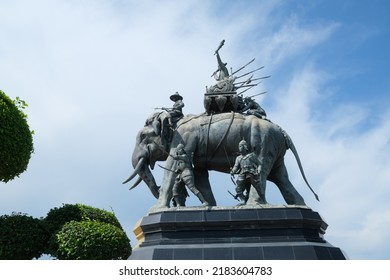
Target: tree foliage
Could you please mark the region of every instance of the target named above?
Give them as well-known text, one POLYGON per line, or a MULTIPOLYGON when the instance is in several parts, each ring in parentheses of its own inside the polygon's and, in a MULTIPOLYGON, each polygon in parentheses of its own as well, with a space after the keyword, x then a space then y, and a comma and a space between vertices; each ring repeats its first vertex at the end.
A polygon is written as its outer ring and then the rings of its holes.
POLYGON ((0 259, 17 260, 30 260, 34 258, 39 258, 45 250, 46 248, 49 237, 49 233, 47 232, 41 219, 34 218, 21 213, 12 213, 12 215, 6 215, 0 216, 0 259))
POLYGON ((81 204, 64 204, 61 208, 52 208, 44 219, 38 219, 19 213, 12 213, 12 215, 6 215, 0 216, 0 259, 29 260, 27 259, 38 258, 44 253, 49 254, 58 259, 75 260, 116 259, 127 259, 131 254, 132 250, 129 239, 121 226, 114 213, 81 204))
POLYGON ((0 90, 0 181, 7 182, 18 176, 26 170, 32 153, 33 153, 33 140, 32 136, 33 132, 31 131, 27 122, 27 115, 21 110, 28 106, 24 101, 18 98, 14 101, 9 98, 4 92, 0 90))
POLYGON ((122 228, 114 213, 89 206, 81 204, 65 204, 61 207, 51 209, 48 213, 45 219, 46 226, 51 236, 49 244, 46 252, 60 259, 87 259, 88 250, 90 250, 89 260, 97 257, 101 259, 113 259, 124 258, 121 250, 117 249, 109 251, 108 246, 115 248, 116 244, 121 243, 122 249, 131 254, 130 242, 122 228), (99 240, 105 244, 108 242, 108 238, 112 238, 112 245, 105 245, 103 255, 96 255, 96 248, 88 243, 85 239, 89 238, 99 240), (95 222, 100 224, 92 226, 88 223, 74 224, 76 222, 95 222), (114 231, 113 235, 106 233, 109 228, 114 231), (72 223, 71 229, 67 229, 64 233, 64 228, 67 228, 69 223, 72 223), (82 246, 83 250, 75 248, 72 246, 82 246), (103 232, 105 237, 98 235, 103 232), (77 253, 83 253, 78 258, 77 253), (79 236, 86 235, 84 239, 79 236), (93 230, 98 230, 94 235, 93 230), (117 253, 116 257, 112 254, 117 253), (108 229, 105 225, 109 225, 108 229), (72 234, 76 235, 73 238, 72 234))
POLYGON ((59 245, 57 258, 65 260, 100 260, 123 259, 127 259, 131 253, 131 248, 129 240, 127 236, 123 230, 111 224, 90 220, 81 222, 73 221, 65 224, 56 236, 59 245))

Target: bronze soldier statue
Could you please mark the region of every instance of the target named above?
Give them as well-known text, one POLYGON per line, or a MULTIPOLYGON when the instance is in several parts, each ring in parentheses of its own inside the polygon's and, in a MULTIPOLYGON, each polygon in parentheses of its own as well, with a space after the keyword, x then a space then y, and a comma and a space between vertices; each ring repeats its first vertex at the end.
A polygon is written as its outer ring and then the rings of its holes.
POLYGON ((174 171, 178 174, 177 176, 172 190, 173 194, 173 199, 177 207, 178 206, 185 206, 185 199, 186 193, 184 189, 186 185, 191 192, 197 196, 204 206, 208 206, 209 205, 204 198, 202 194, 195 186, 194 180, 194 176, 192 166, 192 161, 190 157, 186 153, 184 149, 184 144, 179 144, 176 148, 174 155, 170 155, 177 161, 177 169, 174 171))
POLYGON ((236 159, 235 163, 231 171, 231 175, 239 174, 236 183, 236 198, 239 198, 244 205, 248 199, 249 194, 249 190, 251 185, 255 188, 259 195, 260 199, 259 204, 266 204, 265 194, 261 188, 259 177, 259 172, 260 162, 258 158, 255 153, 249 151, 246 140, 239 141, 239 149, 240 155, 236 159), (246 195, 244 195, 244 190, 248 191, 246 195))
POLYGON ((245 113, 248 115, 254 115, 259 118, 264 119, 266 119, 266 113, 264 109, 253 99, 250 97, 245 97, 244 100, 245 103, 245 107, 240 110, 241 113, 245 113))
POLYGON ((177 91, 176 93, 171 95, 170 98, 174 103, 172 107, 172 108, 161 107, 159 108, 153 108, 155 109, 159 109, 163 110, 162 114, 160 113, 162 117, 161 124, 161 129, 160 133, 164 143, 165 143, 164 146, 169 144, 170 143, 173 131, 176 127, 177 122, 184 116, 182 110, 184 106, 183 98, 177 91))
POLYGON ((174 103, 172 107, 173 108, 162 108, 167 111, 169 116, 168 117, 168 123, 169 127, 173 128, 176 124, 178 120, 182 118, 183 116, 182 108, 184 107, 183 98, 177 91, 176 93, 170 96, 170 98, 174 103))
POLYGON ((222 93, 234 91, 234 82, 236 78, 235 76, 230 75, 228 70, 226 66, 228 64, 223 62, 222 62, 221 58, 219 54, 219 51, 224 44, 224 39, 220 44, 218 48, 215 52, 217 59, 218 66, 217 70, 210 76, 214 77, 217 82, 218 83, 214 85, 209 88, 206 87, 207 94, 208 93, 217 93, 222 92, 222 93))

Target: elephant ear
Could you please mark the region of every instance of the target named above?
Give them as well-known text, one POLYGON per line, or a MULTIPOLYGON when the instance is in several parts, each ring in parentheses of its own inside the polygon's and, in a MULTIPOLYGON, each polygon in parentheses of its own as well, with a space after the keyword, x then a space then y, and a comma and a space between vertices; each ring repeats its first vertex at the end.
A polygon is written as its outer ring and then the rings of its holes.
POLYGON ((152 123, 152 125, 154 132, 156 135, 160 135, 161 131, 161 125, 159 121, 158 120, 154 120, 152 123))

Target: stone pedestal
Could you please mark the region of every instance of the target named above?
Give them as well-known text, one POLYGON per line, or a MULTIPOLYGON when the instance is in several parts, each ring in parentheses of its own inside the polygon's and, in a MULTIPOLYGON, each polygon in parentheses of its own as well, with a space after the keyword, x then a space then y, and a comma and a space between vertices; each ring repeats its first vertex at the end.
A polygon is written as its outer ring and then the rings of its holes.
POLYGON ((315 260, 319 259, 336 260, 342 260, 347 259, 340 249, 331 245, 323 238, 327 225, 317 212, 305 207, 296 207, 286 206, 261 208, 244 207, 194 207, 178 209, 167 209, 163 211, 151 213, 144 217, 136 230, 139 242, 129 259, 144 260, 276 260, 315 260))

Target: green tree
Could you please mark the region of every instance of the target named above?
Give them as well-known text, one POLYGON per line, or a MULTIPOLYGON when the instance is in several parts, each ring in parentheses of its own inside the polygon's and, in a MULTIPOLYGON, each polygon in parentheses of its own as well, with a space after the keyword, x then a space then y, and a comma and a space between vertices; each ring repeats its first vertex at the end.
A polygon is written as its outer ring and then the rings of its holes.
POLYGON ((39 258, 45 250, 49 239, 49 234, 45 228, 42 220, 20 213, 12 213, 12 215, 6 215, 0 216, 0 259, 17 260, 30 260, 34 258, 39 258))
POLYGON ((27 104, 22 100, 18 98, 11 100, 4 92, 0 90, 0 181, 7 182, 18 176, 26 170, 32 153, 33 153, 33 139, 32 137, 33 131, 31 131, 27 122, 27 115, 22 110, 26 108, 27 104))
POLYGON ((72 221, 65 224, 56 236, 59 247, 57 255, 59 259, 68 260, 101 260, 126 259, 131 255, 131 249, 129 239, 123 230, 111 224, 94 221, 82 221, 80 222, 72 221))
POLYGON ((49 244, 46 252, 55 257, 61 259, 120 259, 127 258, 131 253, 130 241, 121 226, 114 213, 89 206, 81 204, 65 204, 61 207, 56 207, 50 210, 45 219, 46 227, 51 236, 49 244), (87 240, 94 240, 97 242, 94 246, 87 240), (95 252, 100 248, 101 254, 95 252), (102 243, 101 247, 95 247, 102 243), (117 247, 119 243, 122 247, 117 247), (85 222, 94 222, 92 223, 83 223, 85 222), (116 249, 108 249, 111 247, 116 249), (81 224, 75 224, 76 222, 81 224))

